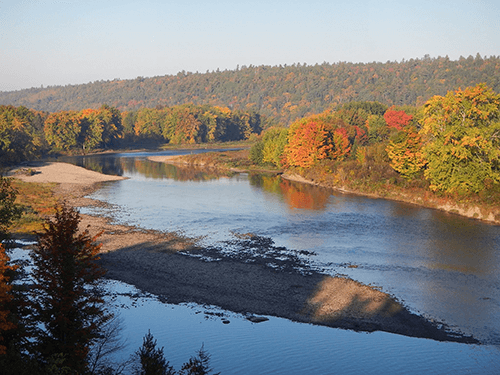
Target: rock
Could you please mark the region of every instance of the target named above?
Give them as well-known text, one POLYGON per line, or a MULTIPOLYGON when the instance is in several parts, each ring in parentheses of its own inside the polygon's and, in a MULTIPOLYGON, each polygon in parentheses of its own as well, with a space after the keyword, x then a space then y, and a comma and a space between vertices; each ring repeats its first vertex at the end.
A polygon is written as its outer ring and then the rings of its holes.
POLYGON ((266 321, 270 320, 269 319, 265 317, 262 317, 254 316, 253 315, 246 318, 246 319, 253 323, 260 323, 266 321))

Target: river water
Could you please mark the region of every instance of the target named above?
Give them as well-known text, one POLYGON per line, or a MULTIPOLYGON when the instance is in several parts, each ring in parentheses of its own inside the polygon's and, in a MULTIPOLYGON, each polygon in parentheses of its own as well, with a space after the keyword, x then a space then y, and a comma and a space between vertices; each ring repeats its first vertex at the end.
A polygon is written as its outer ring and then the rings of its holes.
MULTIPOLYGON (((249 233, 270 238, 279 246, 313 253, 306 257, 310 267, 332 275, 345 275, 394 295, 413 311, 446 324, 453 329, 478 338, 484 345, 440 343, 379 332, 366 334, 296 323, 272 317, 267 323, 254 324, 235 314, 222 312, 232 324, 223 324, 216 314, 206 314, 201 306, 174 306, 159 302, 152 296, 132 303, 125 294, 119 304, 125 328, 124 334, 135 348, 141 344, 143 335, 150 329, 177 368, 203 344, 211 354, 214 368, 226 374, 290 374, 369 373, 492 374, 500 371, 500 227, 442 212, 390 201, 339 193, 331 190, 283 180, 279 177, 241 173, 225 176, 148 161, 146 156, 178 154, 183 151, 166 151, 153 153, 129 153, 71 158, 62 160, 106 173, 121 175, 129 179, 104 184, 91 197, 110 203, 108 208, 86 209, 82 212, 110 215, 118 222, 157 230, 181 232, 188 236, 198 237, 206 246, 219 244, 241 234, 249 233)), ((133 287, 114 282, 110 287, 119 290, 133 287)))

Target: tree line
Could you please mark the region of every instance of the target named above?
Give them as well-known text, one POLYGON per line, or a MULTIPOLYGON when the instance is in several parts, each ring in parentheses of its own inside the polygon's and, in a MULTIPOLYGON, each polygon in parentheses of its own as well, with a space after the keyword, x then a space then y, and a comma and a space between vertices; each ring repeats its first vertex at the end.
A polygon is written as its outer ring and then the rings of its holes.
POLYGON ((37 158, 50 153, 65 152, 86 153, 96 149, 104 149, 129 145, 143 141, 182 144, 229 141, 236 141, 250 138, 254 134, 259 134, 266 122, 260 115, 254 112, 232 111, 225 107, 199 106, 188 104, 171 107, 143 108, 136 111, 121 112, 116 108, 104 105, 97 109, 68 110, 51 113, 34 110, 22 106, 0 105, 0 166, 37 158))
POLYGON ((250 151, 250 157, 255 163, 264 165, 269 164, 279 168, 290 168, 302 171, 317 167, 336 181, 337 185, 343 185, 348 181, 364 175, 376 176, 373 181, 379 182, 385 178, 379 172, 385 169, 385 177, 392 175, 386 171, 388 166, 403 180, 419 183, 425 181, 431 190, 464 196, 472 194, 487 195, 500 193, 500 95, 483 83, 475 86, 448 92, 445 96, 435 95, 421 107, 403 106, 386 106, 377 102, 351 102, 334 111, 330 110, 300 119, 291 124, 289 128, 277 127, 268 129, 250 151))
POLYGON ((143 375, 199 375, 212 373, 210 366, 210 355, 202 348, 177 371, 167 361, 163 348, 159 348, 156 341, 150 331, 145 335, 142 346, 128 359, 121 362, 113 359, 110 355, 125 348, 120 339, 120 323, 109 308, 105 300, 101 281, 105 271, 97 262, 101 244, 97 243, 98 235, 92 238, 87 230, 79 230, 80 216, 78 212, 64 204, 57 206, 55 216, 46 220, 43 230, 37 233, 37 242, 30 252, 33 264, 29 273, 25 264, 12 263, 6 249, 10 245, 8 229, 11 223, 22 214, 22 208, 14 202, 17 192, 12 186, 10 180, 0 176, 0 372, 5 375, 69 374, 90 375, 117 375, 125 372, 143 375))
POLYGON ((86 108, 96 109, 106 103, 124 112, 146 107, 169 106, 192 103, 196 105, 227 106, 232 110, 248 111, 252 110, 287 126, 297 119, 337 107, 352 101, 377 101, 390 105, 405 105, 420 106, 435 95, 444 95, 449 91, 483 82, 496 91, 500 91, 500 56, 483 57, 478 54, 474 56, 461 57, 457 60, 450 60, 447 56, 432 58, 426 55, 422 58, 391 62, 354 63, 346 62, 316 64, 312 65, 300 64, 272 66, 242 66, 234 70, 216 71, 201 73, 180 72, 176 75, 170 75, 147 78, 141 77, 129 80, 98 81, 85 84, 37 88, 8 92, 0 92, 0 104, 20 106, 51 112, 74 110, 79 111, 86 108))

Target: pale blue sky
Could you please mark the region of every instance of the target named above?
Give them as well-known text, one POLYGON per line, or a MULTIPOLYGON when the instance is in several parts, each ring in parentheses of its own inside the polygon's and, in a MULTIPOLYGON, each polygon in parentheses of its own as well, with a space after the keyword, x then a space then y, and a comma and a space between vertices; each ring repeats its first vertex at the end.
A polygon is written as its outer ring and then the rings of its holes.
POLYGON ((86 83, 98 80, 126 79, 174 74, 180 71, 203 72, 219 69, 234 69, 239 65, 274 65, 299 63, 397 61, 420 58, 427 54, 433 57, 448 55, 453 60, 479 53, 483 56, 500 55, 500 2, 496 0, 395 0, 385 1, 355 0, 337 1, 303 0, 206 1, 196 0, 162 1, 146 0, 135 1, 129 0, 24 0, 0 1, 0 91, 43 86, 86 83))

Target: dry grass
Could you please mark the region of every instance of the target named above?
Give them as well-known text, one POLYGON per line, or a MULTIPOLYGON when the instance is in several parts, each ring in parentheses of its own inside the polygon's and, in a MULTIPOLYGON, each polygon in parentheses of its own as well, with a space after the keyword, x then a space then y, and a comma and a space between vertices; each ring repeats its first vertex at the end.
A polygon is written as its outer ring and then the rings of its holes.
POLYGON ((12 185, 18 192, 16 203, 23 206, 24 212, 21 218, 15 221, 10 229, 13 234, 29 234, 42 229, 42 225, 46 217, 52 215, 55 211, 54 207, 58 203, 58 199, 55 194, 56 183, 35 183, 25 182, 18 179, 12 179, 12 185))

